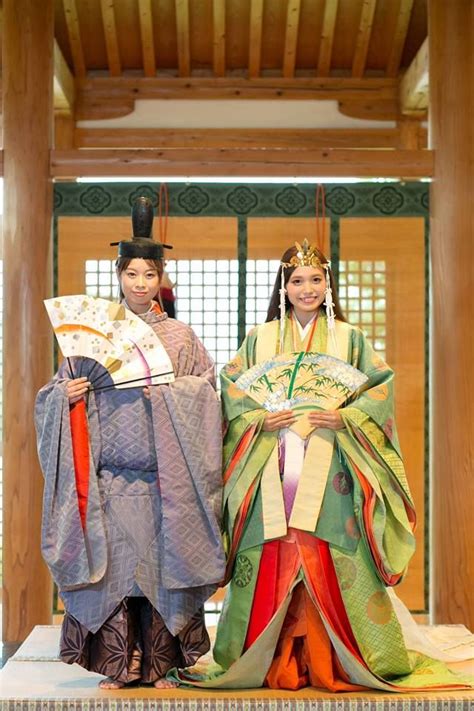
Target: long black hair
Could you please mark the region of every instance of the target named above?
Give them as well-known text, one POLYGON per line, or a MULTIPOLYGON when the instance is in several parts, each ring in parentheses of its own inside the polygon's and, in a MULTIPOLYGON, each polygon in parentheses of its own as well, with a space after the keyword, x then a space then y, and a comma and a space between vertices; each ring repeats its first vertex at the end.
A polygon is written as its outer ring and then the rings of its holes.
MULTIPOLYGON (((281 277, 282 266, 280 263, 270 300, 267 313, 266 322, 274 320, 280 317, 280 299, 281 277)), ((331 268, 328 267, 334 307, 335 318, 341 321, 346 321, 345 317, 343 313, 335 287, 335 280, 331 268)), ((289 263, 290 259, 297 254, 298 248, 294 245, 284 253, 280 261, 283 263, 289 263)), ((284 285, 286 286, 291 276, 297 267, 284 267, 284 285)), ((319 249, 314 247, 313 250, 323 266, 328 264, 328 260, 319 249)), ((285 304, 287 312, 291 307, 287 294, 285 294, 285 304)), ((321 306, 325 309, 324 305, 321 306)))

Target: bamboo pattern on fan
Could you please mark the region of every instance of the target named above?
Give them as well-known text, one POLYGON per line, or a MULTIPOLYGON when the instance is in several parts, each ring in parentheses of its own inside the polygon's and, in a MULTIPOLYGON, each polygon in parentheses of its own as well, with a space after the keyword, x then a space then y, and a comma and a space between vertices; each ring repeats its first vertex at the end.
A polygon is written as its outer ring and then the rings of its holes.
POLYGON ((318 353, 293 352, 279 355, 254 366, 244 373, 236 382, 236 386, 271 413, 289 409, 294 410, 299 420, 290 428, 305 438, 312 429, 304 416, 311 410, 330 410, 339 408, 351 395, 362 387, 367 380, 367 376, 347 363, 335 357, 318 353))

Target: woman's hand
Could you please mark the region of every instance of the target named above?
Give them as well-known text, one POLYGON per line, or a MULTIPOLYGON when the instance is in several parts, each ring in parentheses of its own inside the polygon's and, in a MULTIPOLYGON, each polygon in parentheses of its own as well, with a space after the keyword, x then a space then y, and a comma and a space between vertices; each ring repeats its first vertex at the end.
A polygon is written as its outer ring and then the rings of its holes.
POLYGON ((79 377, 81 378, 72 379, 67 381, 66 389, 66 393, 70 404, 72 404, 83 398, 87 392, 91 384, 86 377, 79 377))
POLYGON ((265 418, 262 430, 268 432, 272 432, 289 427, 296 422, 296 418, 292 410, 284 410, 274 413, 268 413, 265 418))
POLYGON ((316 428, 324 428, 334 430, 339 430, 344 429, 345 425, 341 415, 338 410, 326 411, 313 411, 308 414, 309 423, 316 428))

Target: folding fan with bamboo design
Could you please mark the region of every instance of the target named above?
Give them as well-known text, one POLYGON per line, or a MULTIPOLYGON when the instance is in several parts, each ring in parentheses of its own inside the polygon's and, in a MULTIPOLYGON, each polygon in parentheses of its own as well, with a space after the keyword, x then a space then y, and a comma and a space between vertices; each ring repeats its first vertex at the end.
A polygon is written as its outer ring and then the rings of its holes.
POLYGON ((49 299, 44 302, 62 354, 67 358, 80 356, 93 359, 102 365, 110 376, 111 385, 94 382, 93 387, 100 389, 107 387, 128 388, 153 384, 168 383, 174 380, 173 366, 167 353, 155 332, 145 321, 122 305, 104 299, 83 295, 73 295, 49 299))
POLYGON ((320 410, 333 410, 339 407, 368 380, 367 376, 349 364, 337 358, 324 354, 309 352, 283 353, 254 366, 236 380, 236 385, 270 413, 290 409, 294 411, 299 420, 290 428, 305 439, 313 429, 307 418, 309 411, 320 410))

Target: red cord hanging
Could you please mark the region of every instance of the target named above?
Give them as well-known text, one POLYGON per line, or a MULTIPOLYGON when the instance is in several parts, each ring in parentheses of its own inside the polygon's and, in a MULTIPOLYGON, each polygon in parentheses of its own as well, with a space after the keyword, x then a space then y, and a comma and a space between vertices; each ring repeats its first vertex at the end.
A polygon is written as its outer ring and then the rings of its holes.
POLYGON ((316 243, 319 250, 324 254, 325 251, 326 237, 325 201, 325 192, 323 184, 318 184, 316 189, 315 202, 316 232, 316 243))

